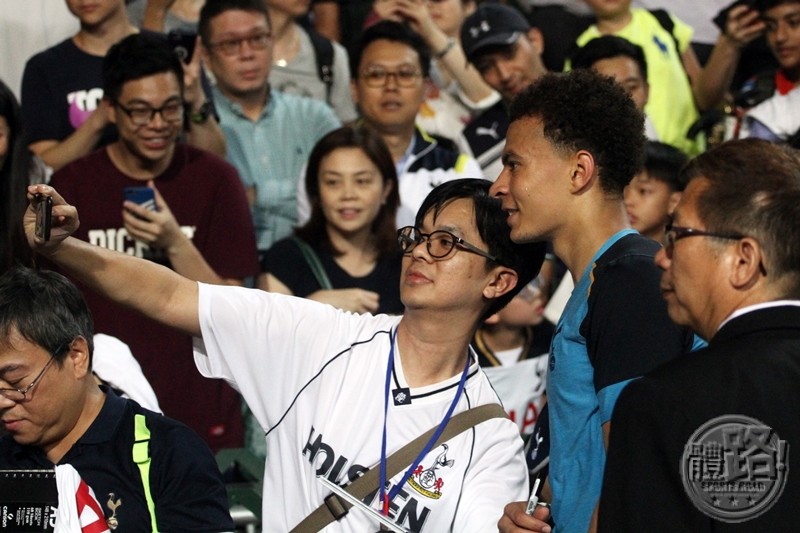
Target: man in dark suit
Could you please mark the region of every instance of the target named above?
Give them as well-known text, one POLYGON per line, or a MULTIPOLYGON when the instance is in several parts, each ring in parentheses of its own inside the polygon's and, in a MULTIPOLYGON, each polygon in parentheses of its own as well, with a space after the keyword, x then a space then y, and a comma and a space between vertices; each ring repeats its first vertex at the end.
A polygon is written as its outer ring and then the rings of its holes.
POLYGON ((599 515, 600 531, 800 531, 800 456, 794 448, 800 445, 800 178, 800 155, 790 149, 763 141, 749 140, 728 142, 694 159, 683 171, 690 182, 667 229, 665 246, 655 258, 663 272, 661 287, 672 320, 690 326, 709 342, 708 348, 673 361, 628 386, 619 397, 614 414, 599 515))

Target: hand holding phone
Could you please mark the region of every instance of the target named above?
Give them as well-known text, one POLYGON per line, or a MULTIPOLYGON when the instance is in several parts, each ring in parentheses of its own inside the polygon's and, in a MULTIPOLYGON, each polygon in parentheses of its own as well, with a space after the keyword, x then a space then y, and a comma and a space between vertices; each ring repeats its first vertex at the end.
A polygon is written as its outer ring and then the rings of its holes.
POLYGON ((193 55, 197 37, 197 34, 185 32, 178 29, 174 29, 167 34, 167 38, 172 49, 185 64, 189 64, 193 55))
POLYGON ((124 199, 142 206, 151 211, 158 211, 154 192, 152 188, 145 186, 138 186, 134 187, 126 187, 124 190, 124 199))
POLYGON ((51 233, 52 213, 53 199, 49 196, 45 196, 40 193, 36 193, 34 197, 36 204, 36 212, 35 235, 37 239, 44 241, 49 241, 51 233))
POLYGON ((754 0, 737 0, 737 1, 720 11, 713 20, 714 24, 720 29, 722 33, 739 46, 743 47, 764 33, 766 25, 761 18, 759 8, 754 0))

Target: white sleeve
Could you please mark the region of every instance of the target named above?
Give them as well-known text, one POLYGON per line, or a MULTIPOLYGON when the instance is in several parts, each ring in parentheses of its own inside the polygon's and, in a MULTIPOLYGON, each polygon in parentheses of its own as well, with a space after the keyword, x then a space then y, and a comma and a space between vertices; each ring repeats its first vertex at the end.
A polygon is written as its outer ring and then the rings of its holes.
POLYGON ((301 169, 299 177, 297 181, 297 186, 296 201, 298 226, 304 226, 308 221, 311 214, 311 209, 305 185, 305 179, 307 164, 304 164, 301 169))
POLYGON ((376 320, 388 320, 386 316, 357 315, 340 311, 331 306, 301 298, 245 288, 216 286, 199 283, 199 309, 202 337, 194 339, 194 353, 195 363, 202 376, 224 379, 240 392, 257 419, 265 429, 273 426, 289 407, 299 391, 329 361, 348 349, 360 332, 369 330, 376 320))
POLYGON ((158 413, 162 413, 155 393, 128 345, 117 338, 104 334, 95 334, 93 338, 94 344, 94 353, 92 361, 92 369, 98 377, 115 388, 119 389, 125 397, 132 399, 145 408, 158 413))
POLYGON ((501 95, 497 91, 493 90, 491 92, 488 96, 478 102, 474 102, 468 97, 466 95, 460 85, 456 84, 456 95, 461 102, 472 112, 473 116, 477 116, 483 111, 493 106, 501 99, 501 95))

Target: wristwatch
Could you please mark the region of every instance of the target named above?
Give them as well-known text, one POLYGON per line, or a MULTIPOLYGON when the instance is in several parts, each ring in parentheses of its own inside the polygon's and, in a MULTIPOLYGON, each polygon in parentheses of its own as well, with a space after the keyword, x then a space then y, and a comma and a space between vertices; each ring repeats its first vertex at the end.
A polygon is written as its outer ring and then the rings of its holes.
POLYGON ((193 112, 191 110, 188 114, 189 120, 194 124, 203 124, 207 122, 210 116, 211 112, 211 105, 209 101, 205 101, 199 108, 198 110, 193 112))

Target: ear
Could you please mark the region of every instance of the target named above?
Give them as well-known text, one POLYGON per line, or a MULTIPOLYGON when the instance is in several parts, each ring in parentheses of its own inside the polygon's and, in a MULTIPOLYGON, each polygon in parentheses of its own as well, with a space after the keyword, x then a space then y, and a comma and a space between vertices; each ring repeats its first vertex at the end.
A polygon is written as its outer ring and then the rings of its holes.
POLYGON ((737 242, 731 253, 733 253, 731 269, 729 279, 732 287, 742 290, 750 288, 758 282, 762 276, 766 275, 765 269, 766 263, 762 249, 759 243, 754 239, 746 237, 737 242))
POLYGON ((512 290, 516 287, 518 280, 517 272, 507 267, 499 266, 492 270, 493 277, 483 290, 483 296, 489 300, 498 298, 512 290))
POLYGON ((91 369, 89 348, 88 341, 80 335, 74 339, 70 345, 70 350, 67 355, 67 359, 70 361, 73 374, 76 379, 81 379, 91 374, 91 369))
POLYGON ((499 313, 494 313, 486 319, 484 320, 484 324, 487 325, 495 325, 499 323, 500 322, 500 318, 499 313))
POLYGON ((394 186, 394 182, 390 180, 385 183, 384 188, 382 195, 381 201, 381 205, 385 205, 387 201, 388 197, 394 186))
POLYGON ((358 105, 360 100, 359 97, 359 91, 357 86, 357 82, 355 79, 351 79, 350 83, 351 97, 353 101, 356 106, 358 105))
POLYGON ((573 172, 571 178, 570 192, 573 194, 581 194, 590 188, 596 177, 595 173, 596 169, 592 154, 584 150, 580 150, 574 156, 574 163, 573 172))
POLYGON ((207 68, 211 64, 210 59, 210 55, 208 49, 202 44, 202 39, 198 36, 197 42, 195 46, 195 53, 200 53, 201 58, 202 62, 207 68))
POLYGON ((467 0, 462 3, 464 11, 464 18, 465 18, 472 14, 476 10, 477 6, 477 2, 474 0, 467 0))
POLYGON ((673 214, 676 207, 680 200, 682 195, 682 191, 676 191, 671 193, 669 199, 668 203, 667 214, 671 217, 673 214))
POLYGON ((105 108, 105 111, 109 120, 113 124, 117 125, 117 109, 108 98, 104 98, 101 105, 105 108))
POLYGON ((531 27, 527 33, 529 39, 535 51, 540 55, 543 53, 545 44, 543 36, 541 32, 538 28, 531 27))

